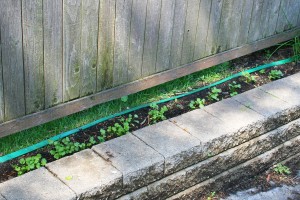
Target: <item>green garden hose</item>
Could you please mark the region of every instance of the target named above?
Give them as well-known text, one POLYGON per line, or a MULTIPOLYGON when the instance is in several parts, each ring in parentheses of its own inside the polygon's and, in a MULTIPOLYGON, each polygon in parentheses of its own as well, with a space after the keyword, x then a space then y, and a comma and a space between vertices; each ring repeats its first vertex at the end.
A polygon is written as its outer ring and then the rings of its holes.
MULTIPOLYGON (((150 103, 142 105, 120 112, 103 118, 102 118, 80 127, 60 134, 38 143, 28 147, 0 157, 0 163, 3 163, 33 151, 48 145, 50 140, 52 141, 56 141, 76 133, 80 131, 91 127, 100 123, 108 120, 137 110, 142 108, 149 107, 150 103)), ((264 69, 272 67, 289 63, 299 59, 299 56, 295 56, 288 59, 286 59, 259 66, 242 72, 237 73, 233 75, 221 80, 207 86, 199 88, 183 94, 155 102, 155 103, 159 104, 171 101, 188 95, 193 94, 206 89, 216 86, 235 78, 242 76, 244 72, 248 73, 251 73, 264 69)))

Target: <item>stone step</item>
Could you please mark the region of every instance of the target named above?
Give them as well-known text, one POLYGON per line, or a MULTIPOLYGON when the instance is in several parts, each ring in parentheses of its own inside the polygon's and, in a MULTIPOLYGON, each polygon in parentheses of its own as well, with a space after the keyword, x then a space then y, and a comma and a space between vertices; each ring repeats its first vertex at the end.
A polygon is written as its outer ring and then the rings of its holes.
POLYGON ((196 187, 206 182, 210 183, 214 180, 222 180, 215 177, 232 172, 240 167, 248 169, 247 163, 256 163, 261 161, 264 167, 269 166, 276 159, 283 159, 299 152, 300 100, 300 72, 287 78, 279 80, 228 99, 210 105, 200 110, 195 110, 176 117, 136 131, 132 133, 95 146, 91 149, 83 151, 48 164, 46 168, 42 168, 0 184, 0 193, 6 200, 15 199, 53 199, 114 199, 118 198, 125 199, 164 199, 191 187, 196 187), (265 157, 261 158, 266 152, 270 152, 265 157), (273 155, 274 151, 278 152, 273 155))

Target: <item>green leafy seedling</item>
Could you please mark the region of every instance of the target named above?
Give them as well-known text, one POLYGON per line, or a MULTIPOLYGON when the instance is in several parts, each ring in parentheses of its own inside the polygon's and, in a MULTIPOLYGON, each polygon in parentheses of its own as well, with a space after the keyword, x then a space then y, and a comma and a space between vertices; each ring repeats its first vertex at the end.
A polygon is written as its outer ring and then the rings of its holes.
POLYGON ((222 90, 215 87, 213 87, 209 93, 208 91, 208 95, 207 98, 212 101, 219 101, 219 95, 222 91, 222 90))
POLYGON ((202 108, 205 106, 205 99, 202 99, 198 98, 194 101, 193 99, 190 103, 189 106, 191 109, 202 108))
POLYGON ((128 96, 124 96, 122 97, 121 98, 122 103, 123 102, 127 102, 128 100, 128 96))
POLYGON ((265 71, 267 70, 263 69, 258 72, 261 74, 265 74, 267 72, 265 71))
POLYGON ((270 80, 273 80, 280 79, 283 75, 282 71, 278 70, 271 70, 271 72, 270 72, 268 77, 269 77, 270 80))
POLYGON ((241 85, 236 83, 236 81, 233 81, 232 84, 229 84, 230 96, 234 96, 238 94, 238 90, 241 89, 241 85))
POLYGON ((207 200, 213 200, 216 194, 215 190, 214 192, 211 192, 207 198, 207 200))
POLYGON ((19 164, 13 165, 12 166, 14 169, 18 174, 18 176, 24 175, 23 174, 46 165, 47 163, 47 161, 44 157, 43 159, 41 154, 37 154, 37 155, 25 158, 23 158, 19 160, 19 164))
MULTIPOLYGON (((130 126, 133 119, 133 117, 130 113, 130 115, 126 118, 122 117, 119 121, 119 123, 115 123, 113 126, 109 126, 106 131, 102 129, 101 128, 100 133, 102 135, 97 138, 101 141, 105 141, 106 135, 107 134, 115 135, 120 136, 127 134, 130 130, 130 126)), ((136 114, 134 117, 137 118, 139 117, 136 114)))
POLYGON ((156 122, 161 121, 167 119, 165 115, 165 112, 169 111, 168 110, 167 106, 164 106, 160 108, 159 107, 156 103, 154 103, 150 104, 150 106, 151 110, 148 112, 149 118, 152 123, 158 123, 156 122))
POLYGON ((248 83, 255 83, 257 81, 255 76, 250 74, 249 72, 242 72, 243 77, 245 78, 245 82, 248 83))
POLYGON ((287 174, 287 175, 291 173, 290 168, 289 168, 286 166, 280 163, 276 165, 273 169, 276 173, 281 174, 279 175, 287 174))

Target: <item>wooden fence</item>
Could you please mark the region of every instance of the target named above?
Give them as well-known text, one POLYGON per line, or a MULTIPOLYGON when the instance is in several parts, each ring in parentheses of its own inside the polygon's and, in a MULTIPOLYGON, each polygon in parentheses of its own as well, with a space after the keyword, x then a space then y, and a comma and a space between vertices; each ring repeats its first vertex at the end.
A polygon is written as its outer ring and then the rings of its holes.
POLYGON ((42 123, 85 109, 94 105, 168 81, 201 69, 209 67, 222 61, 234 58, 291 38, 299 34, 300 20, 300 0, 295 0, 0 0, 0 137, 42 123), (204 59, 213 58, 214 62, 204 59), (260 47, 254 46, 261 43, 260 47))

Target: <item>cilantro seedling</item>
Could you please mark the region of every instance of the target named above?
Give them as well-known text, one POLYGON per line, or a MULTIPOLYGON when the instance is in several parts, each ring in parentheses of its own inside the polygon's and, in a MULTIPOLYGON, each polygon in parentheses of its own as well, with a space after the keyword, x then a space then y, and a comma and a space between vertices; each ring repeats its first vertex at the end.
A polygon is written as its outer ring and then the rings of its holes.
POLYGON ((37 154, 37 155, 25 158, 23 158, 19 160, 19 164, 13 165, 12 166, 14 169, 18 174, 18 176, 23 175, 23 174, 46 165, 47 161, 44 157, 43 159, 41 154, 37 154))
POLYGON ((234 96, 238 94, 238 89, 241 89, 241 85, 236 83, 236 81, 233 81, 232 84, 229 84, 230 96, 234 96))
POLYGON ((215 87, 213 87, 209 93, 208 91, 208 95, 207 98, 212 101, 219 101, 219 95, 222 91, 222 90, 215 87))
POLYGON ((194 101, 193 99, 190 103, 189 106, 191 109, 202 108, 205 106, 205 99, 202 99, 198 98, 194 101))
POLYGON ((153 103, 149 105, 151 106, 149 107, 153 108, 148 112, 149 118, 151 122, 156 123, 159 121, 161 121, 167 119, 165 116, 165 112, 169 111, 168 110, 167 106, 164 106, 160 108, 159 107, 156 103, 153 103))
POLYGON ((271 72, 270 72, 268 77, 269 77, 270 80, 275 80, 281 78, 283 75, 282 71, 278 70, 271 70, 271 72))

